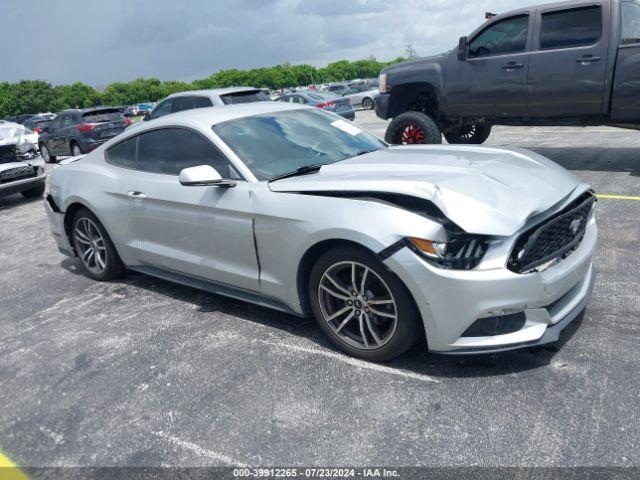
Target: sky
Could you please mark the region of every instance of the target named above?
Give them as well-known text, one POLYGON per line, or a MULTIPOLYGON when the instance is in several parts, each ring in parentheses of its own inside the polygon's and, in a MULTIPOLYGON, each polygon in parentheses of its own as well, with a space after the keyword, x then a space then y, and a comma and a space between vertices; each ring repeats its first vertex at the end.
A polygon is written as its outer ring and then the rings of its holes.
POLYGON ((154 77, 163 80, 189 80, 204 78, 221 69, 269 66, 286 62, 322 66, 339 59, 355 60, 372 56, 380 60, 388 60, 404 54, 409 43, 421 57, 454 48, 460 36, 468 34, 484 21, 484 11, 499 13, 537 2, 530 0, 190 0, 2 0, 0 27, 3 39, 0 43, 0 81, 16 81, 22 79, 39 79, 58 84, 80 81, 99 87, 115 81, 126 81, 139 77, 154 77))

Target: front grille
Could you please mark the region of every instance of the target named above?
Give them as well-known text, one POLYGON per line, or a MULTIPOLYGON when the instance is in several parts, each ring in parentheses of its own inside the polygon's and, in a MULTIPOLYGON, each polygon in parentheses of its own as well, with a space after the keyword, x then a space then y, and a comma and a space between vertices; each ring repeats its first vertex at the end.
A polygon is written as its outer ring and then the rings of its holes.
POLYGON ((14 168, 0 172, 0 184, 21 180, 34 177, 37 175, 37 167, 26 166, 14 168))
POLYGON ((523 233, 518 239, 508 261, 508 268, 518 273, 530 271, 536 267, 569 254, 580 242, 583 238, 590 213, 596 198, 589 192, 582 195, 561 212, 530 229, 523 233))

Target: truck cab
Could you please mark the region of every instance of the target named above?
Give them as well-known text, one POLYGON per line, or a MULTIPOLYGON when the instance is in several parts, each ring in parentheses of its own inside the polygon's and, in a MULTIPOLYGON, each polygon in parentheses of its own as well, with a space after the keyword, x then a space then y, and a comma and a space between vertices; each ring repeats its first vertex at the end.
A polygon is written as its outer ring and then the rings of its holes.
POLYGON ((427 128, 425 139, 438 143, 440 131, 452 143, 482 143, 488 136, 492 125, 611 125, 637 128, 640 124, 640 97, 636 93, 640 83, 640 0, 574 0, 519 9, 493 17, 469 35, 460 38, 458 47, 442 55, 389 67, 381 73, 381 94, 376 103, 376 111, 381 118, 394 118, 387 136, 390 143, 412 143, 401 141, 407 125, 396 121, 400 115, 407 113, 414 127, 427 128), (432 123, 415 125, 416 113, 424 114, 432 123))

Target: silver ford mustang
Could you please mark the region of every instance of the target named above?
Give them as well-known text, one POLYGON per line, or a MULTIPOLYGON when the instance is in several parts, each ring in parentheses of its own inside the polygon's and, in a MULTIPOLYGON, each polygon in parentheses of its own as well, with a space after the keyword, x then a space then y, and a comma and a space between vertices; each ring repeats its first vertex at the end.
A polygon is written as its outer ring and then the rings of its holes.
POLYGON ((63 253, 78 257, 88 276, 100 281, 111 280, 129 269, 302 316, 313 315, 326 335, 342 350, 364 359, 384 361, 403 353, 419 339, 432 351, 446 353, 494 352, 556 341, 561 330, 585 309, 595 279, 592 263, 597 233, 592 211, 595 201, 592 191, 551 160, 521 149, 460 146, 389 146, 361 128, 333 114, 309 107, 264 102, 181 112, 130 129, 85 156, 68 161, 53 170, 45 201, 53 235, 63 253))

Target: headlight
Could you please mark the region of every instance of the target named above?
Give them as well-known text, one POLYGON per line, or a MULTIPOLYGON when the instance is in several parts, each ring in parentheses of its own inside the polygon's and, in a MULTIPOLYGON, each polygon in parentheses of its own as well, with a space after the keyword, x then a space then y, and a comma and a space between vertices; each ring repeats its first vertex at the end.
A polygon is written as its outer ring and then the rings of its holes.
POLYGON ((441 259, 445 256, 446 250, 446 243, 442 242, 435 242, 430 240, 415 238, 411 237, 410 240, 413 245, 417 248, 425 255, 432 258, 437 259, 441 259))
POLYGON ((387 93, 387 74, 382 73, 384 74, 380 74, 379 79, 379 92, 382 93, 387 93))
POLYGON ((450 234, 448 242, 438 242, 426 239, 414 238, 409 238, 409 245, 412 250, 422 256, 427 260, 443 268, 462 270, 467 270, 475 268, 481 261, 488 248, 489 242, 489 237, 481 235, 475 235, 463 233, 450 234))

